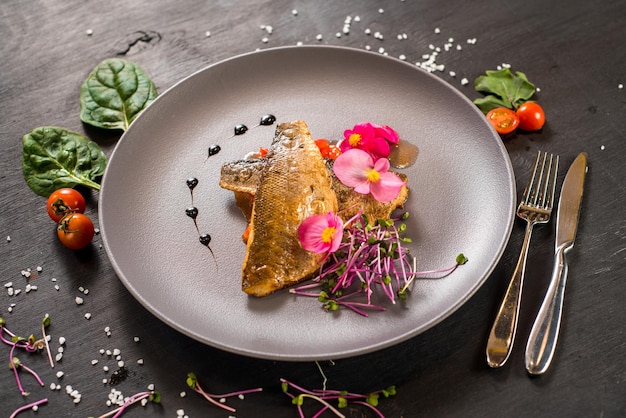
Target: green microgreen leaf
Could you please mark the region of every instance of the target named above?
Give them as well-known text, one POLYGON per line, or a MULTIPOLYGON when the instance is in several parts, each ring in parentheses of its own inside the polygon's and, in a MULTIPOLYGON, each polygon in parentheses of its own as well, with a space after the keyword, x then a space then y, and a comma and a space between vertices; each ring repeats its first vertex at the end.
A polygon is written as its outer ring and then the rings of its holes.
POLYGON ((47 314, 45 314, 42 321, 43 326, 46 327, 50 326, 51 323, 51 319, 49 315, 47 314))
POLYGON ((378 406, 379 396, 379 394, 377 393, 372 393, 367 395, 366 400, 367 403, 375 407, 378 406))
POLYGON ((23 149, 22 156, 22 167, 24 177, 29 187, 37 194, 47 197, 54 191, 60 188, 67 187, 72 188, 79 185, 85 186, 96 190, 100 190, 99 179, 104 173, 106 165, 106 157, 98 145, 81 134, 59 127, 45 126, 33 130, 22 138, 23 149))
POLYGON ((159 392, 154 391, 152 392, 151 392, 148 398, 151 402, 159 404, 161 401, 161 396, 159 392))
POLYGON ((141 67, 129 61, 118 58, 111 58, 103 61, 94 68, 81 86, 80 93, 80 117, 83 122, 98 127, 106 129, 117 129, 126 130, 130 124, 157 96, 156 87, 147 74, 141 67))
POLYGON ((457 264, 462 265, 466 263, 467 263, 468 259, 466 257, 463 253, 460 253, 456 258, 456 260, 455 260, 457 264))
POLYGON ((536 90, 535 85, 530 82, 524 73, 518 71, 514 74, 507 68, 498 71, 492 70, 486 71, 485 75, 478 76, 475 81, 475 90, 482 93, 486 96, 473 101, 481 110, 485 115, 490 110, 499 107, 506 107, 511 109, 515 109, 533 96, 536 90))
POLYGON ((196 389, 197 382, 197 378, 196 376, 193 372, 189 372, 187 375, 186 382, 189 387, 193 389, 196 389))

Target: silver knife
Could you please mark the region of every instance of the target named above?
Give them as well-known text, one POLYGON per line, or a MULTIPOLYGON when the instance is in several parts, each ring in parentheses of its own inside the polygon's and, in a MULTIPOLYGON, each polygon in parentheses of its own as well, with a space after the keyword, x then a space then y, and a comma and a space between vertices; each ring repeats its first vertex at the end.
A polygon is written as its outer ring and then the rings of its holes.
POLYGON ((580 153, 570 167, 563 183, 558 207, 555 246, 555 260, 551 280, 545 297, 534 323, 527 343, 525 356, 526 370, 533 375, 539 375, 544 373, 550 365, 555 351, 561 320, 565 287, 568 270, 565 255, 573 246, 579 218, 584 183, 587 170, 587 153, 580 153))

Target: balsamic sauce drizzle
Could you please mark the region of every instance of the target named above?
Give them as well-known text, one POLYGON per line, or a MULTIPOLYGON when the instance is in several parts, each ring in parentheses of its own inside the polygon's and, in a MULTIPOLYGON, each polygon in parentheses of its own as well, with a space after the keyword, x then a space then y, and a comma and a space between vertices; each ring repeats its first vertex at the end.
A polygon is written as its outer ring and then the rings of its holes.
MULTIPOLYGON (((202 245, 207 247, 214 259, 217 266, 217 261, 210 245, 212 238, 210 234, 206 233, 201 233, 198 225, 197 218, 199 214, 199 210, 194 204, 194 190, 200 181, 195 177, 191 177, 186 180, 186 184, 190 192, 191 200, 191 206, 187 207, 185 210, 186 215, 192 219, 199 236, 199 241, 202 245)), ((276 117, 271 114, 266 114, 261 117, 259 124, 254 126, 272 126, 276 121, 276 117)), ((221 150, 221 146, 217 144, 209 145, 207 156, 207 159, 218 154, 221 150)), ((234 136, 239 136, 244 134, 250 129, 244 124, 237 124, 234 128, 234 136)))

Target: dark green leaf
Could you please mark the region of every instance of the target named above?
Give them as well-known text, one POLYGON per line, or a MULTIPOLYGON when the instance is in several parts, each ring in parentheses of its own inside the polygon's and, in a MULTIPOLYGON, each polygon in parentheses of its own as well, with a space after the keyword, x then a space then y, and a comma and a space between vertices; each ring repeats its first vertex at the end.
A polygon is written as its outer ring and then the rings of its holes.
POLYGON ((35 193, 47 197, 55 190, 64 187, 74 187, 78 185, 82 185, 96 190, 100 190, 99 179, 103 174, 106 166, 106 157, 98 145, 80 134, 58 127, 47 126, 36 128, 22 138, 23 149, 22 158, 23 175, 28 185, 35 193))
POLYGON ((490 110, 501 107, 505 107, 510 108, 510 103, 494 95, 488 95, 481 98, 474 99, 474 103, 483 113, 487 114, 490 110))
POLYGON ((112 58, 104 61, 94 68, 82 85, 80 91, 80 117, 83 122, 101 128, 126 130, 130 124, 138 115, 144 109, 157 97, 156 87, 143 69, 131 62, 117 58, 112 58))
POLYGON ((475 81, 475 90, 488 96, 483 99, 477 99, 473 102, 485 113, 495 107, 506 107, 511 109, 515 109, 524 102, 530 99, 535 92, 535 86, 529 81, 524 73, 518 71, 514 74, 507 68, 498 71, 488 70, 485 75, 479 76, 475 81))

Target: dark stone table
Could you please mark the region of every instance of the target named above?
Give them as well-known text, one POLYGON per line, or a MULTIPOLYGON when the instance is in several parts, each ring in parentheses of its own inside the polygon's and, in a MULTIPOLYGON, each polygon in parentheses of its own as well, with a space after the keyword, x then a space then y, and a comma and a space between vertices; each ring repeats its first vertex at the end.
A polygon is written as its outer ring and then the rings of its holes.
MULTIPOLYGON (((489 369, 483 356, 490 325, 517 259, 523 235, 523 222, 516 220, 505 254, 487 281, 469 301, 443 322, 412 339, 382 351, 320 364, 330 387, 364 393, 396 384, 397 395, 380 401, 380 410, 387 417, 450 417, 551 416, 626 417, 626 280, 625 205, 626 107, 626 4, 621 0, 504 2, 494 0, 452 1, 249 1, 27 1, 5 0, 0 7, 0 255, 0 313, 10 331, 39 335, 43 315, 49 312, 55 352, 59 336, 66 339, 63 359, 53 371, 43 353, 19 357, 40 374, 45 384, 41 389, 27 373, 19 372, 31 394, 23 400, 8 366, 9 346, 0 344, 0 409, 3 416, 31 401, 49 399, 37 412, 26 411, 21 416, 99 416, 113 410, 105 405, 112 387, 129 397, 153 384, 162 397, 161 405, 132 406, 124 416, 175 416, 181 408, 187 416, 296 417, 297 411, 280 387, 281 376, 310 388, 322 387, 322 376, 315 362, 287 362, 248 358, 203 345, 163 324, 136 301, 117 278, 98 234, 88 250, 74 252, 62 247, 45 212, 45 199, 30 191, 21 174, 21 137, 37 126, 56 125, 90 136, 109 156, 122 132, 100 130, 83 125, 78 116, 79 87, 92 68, 106 58, 123 57, 146 68, 160 92, 205 66, 242 53, 277 46, 301 44, 324 44, 373 49, 417 63, 452 37, 455 47, 438 55, 435 63, 446 67, 433 73, 471 99, 478 97, 472 81, 487 70, 506 64, 525 73, 540 89, 538 97, 548 116, 544 130, 503 138, 517 177, 518 196, 521 192, 536 150, 558 152, 565 168, 579 152, 588 152, 589 168, 576 244, 572 251, 564 319, 555 359, 546 375, 531 378, 524 369, 523 347, 551 272, 554 225, 535 229, 516 345, 508 363, 502 369, 489 369), (235 415, 218 409, 187 388, 184 378, 193 370, 207 390, 220 393, 260 386, 264 392, 228 401, 239 410, 235 415), (116 367, 115 361, 99 350, 119 350, 130 376, 114 387, 103 383, 116 367), (79 404, 66 391, 66 384, 81 393, 79 404), (348 15, 353 21, 348 34, 342 32, 348 15), (22 293, 9 296, 9 287, 22 293), (108 375, 101 367, 111 364, 108 375)), ((97 220, 98 192, 87 193, 87 213, 97 220)), ((349 409, 346 416, 374 416, 349 409)))

